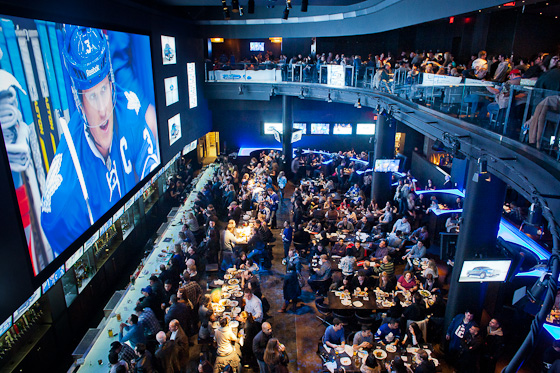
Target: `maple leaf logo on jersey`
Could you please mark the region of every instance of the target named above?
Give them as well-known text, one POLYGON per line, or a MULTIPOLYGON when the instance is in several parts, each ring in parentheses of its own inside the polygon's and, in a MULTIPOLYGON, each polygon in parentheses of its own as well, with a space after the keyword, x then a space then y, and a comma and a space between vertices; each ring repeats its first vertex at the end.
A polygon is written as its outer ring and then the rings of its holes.
POLYGON ((131 110, 135 110, 136 114, 138 115, 141 105, 140 101, 138 97, 135 92, 130 91, 128 91, 124 93, 127 99, 127 109, 131 110))
POLYGON ((62 159, 62 154, 57 154, 54 158, 51 165, 49 172, 47 176, 46 185, 46 190, 42 200, 42 211, 46 213, 51 213, 51 199, 54 194, 61 184, 63 179, 59 172, 61 167, 62 159))

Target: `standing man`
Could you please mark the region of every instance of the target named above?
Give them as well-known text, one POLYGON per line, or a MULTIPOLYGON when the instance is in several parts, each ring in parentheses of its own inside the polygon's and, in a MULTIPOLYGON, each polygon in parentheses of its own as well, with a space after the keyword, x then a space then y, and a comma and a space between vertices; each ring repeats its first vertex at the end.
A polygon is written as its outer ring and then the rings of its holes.
POLYGON ((285 220, 284 224, 284 228, 282 234, 282 239, 284 251, 284 259, 282 260, 282 264, 285 265, 287 260, 288 256, 289 249, 291 245, 293 237, 293 229, 289 222, 285 220))
POLYGON ((460 314, 454 317, 448 328, 446 335, 446 339, 449 343, 448 348, 449 357, 452 362, 456 360, 461 350, 461 343, 464 338, 466 334, 472 326, 477 324, 474 321, 474 314, 470 310, 466 310, 464 314, 460 314))
POLYGON ((269 221, 271 229, 276 229, 277 227, 276 216, 280 200, 278 196, 271 187, 267 191, 268 195, 266 199, 267 205, 270 211, 270 217, 269 221))
POLYGON ((264 353, 269 340, 272 338, 272 328, 269 322, 264 322, 262 325, 261 331, 257 334, 253 340, 253 353, 257 360, 259 367, 260 373, 268 373, 268 369, 266 364, 264 361, 264 353))
POLYGON ((502 353, 504 348, 504 335, 499 320, 492 318, 487 327, 486 334, 482 348, 481 371, 483 373, 495 373, 496 364, 502 353))

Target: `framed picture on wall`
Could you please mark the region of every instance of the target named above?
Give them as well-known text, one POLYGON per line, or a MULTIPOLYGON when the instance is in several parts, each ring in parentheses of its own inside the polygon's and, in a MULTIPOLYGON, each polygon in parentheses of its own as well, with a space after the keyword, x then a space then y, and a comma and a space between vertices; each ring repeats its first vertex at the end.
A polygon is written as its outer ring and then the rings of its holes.
POLYGON ((161 39, 163 64, 164 65, 176 64, 176 58, 175 39, 174 37, 161 35, 161 39))
POLYGON ((171 145, 181 138, 182 135, 181 130, 181 123, 180 114, 177 114, 168 120, 169 138, 170 145, 171 145))
POLYGON ((178 82, 177 76, 176 76, 164 79, 165 91, 166 102, 166 106, 169 106, 179 101, 178 82))

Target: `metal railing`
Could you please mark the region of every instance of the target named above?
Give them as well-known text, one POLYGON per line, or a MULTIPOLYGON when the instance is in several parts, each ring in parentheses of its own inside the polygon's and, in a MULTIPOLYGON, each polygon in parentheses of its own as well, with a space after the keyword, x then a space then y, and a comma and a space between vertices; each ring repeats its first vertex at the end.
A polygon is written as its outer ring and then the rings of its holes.
POLYGON ((206 81, 257 82, 287 82, 310 83, 340 87, 352 87, 389 93, 448 115, 458 118, 519 142, 528 143, 554 159, 560 162, 560 97, 559 92, 534 88, 534 80, 521 79, 522 85, 496 83, 466 78, 423 73, 398 69, 393 73, 385 74, 375 68, 362 65, 357 68, 353 66, 304 64, 292 64, 262 64, 257 66, 246 64, 235 66, 242 69, 222 70, 209 66, 212 70, 206 72, 206 81))

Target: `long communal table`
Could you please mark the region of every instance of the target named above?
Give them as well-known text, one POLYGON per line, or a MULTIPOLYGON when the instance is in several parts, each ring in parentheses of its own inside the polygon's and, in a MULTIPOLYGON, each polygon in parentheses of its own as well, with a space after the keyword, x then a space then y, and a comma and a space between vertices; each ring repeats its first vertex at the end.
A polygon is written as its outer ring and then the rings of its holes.
POLYGON ((129 284, 123 296, 108 317, 104 318, 98 327, 99 332, 90 348, 84 356, 83 363, 79 369, 79 373, 107 371, 108 367, 108 355, 111 343, 119 340, 119 326, 121 322, 125 322, 134 311, 137 300, 142 296, 141 289, 149 285, 149 277, 154 273, 158 273, 160 264, 167 263, 172 256, 174 243, 181 229, 183 213, 192 209, 197 194, 212 177, 217 167, 215 163, 204 169, 197 178, 196 184, 186 201, 180 208, 161 236, 150 255, 144 259, 143 266, 134 284, 129 284), (121 321, 117 321, 117 315, 120 315, 121 321), (113 334, 111 338, 109 330, 113 334))

